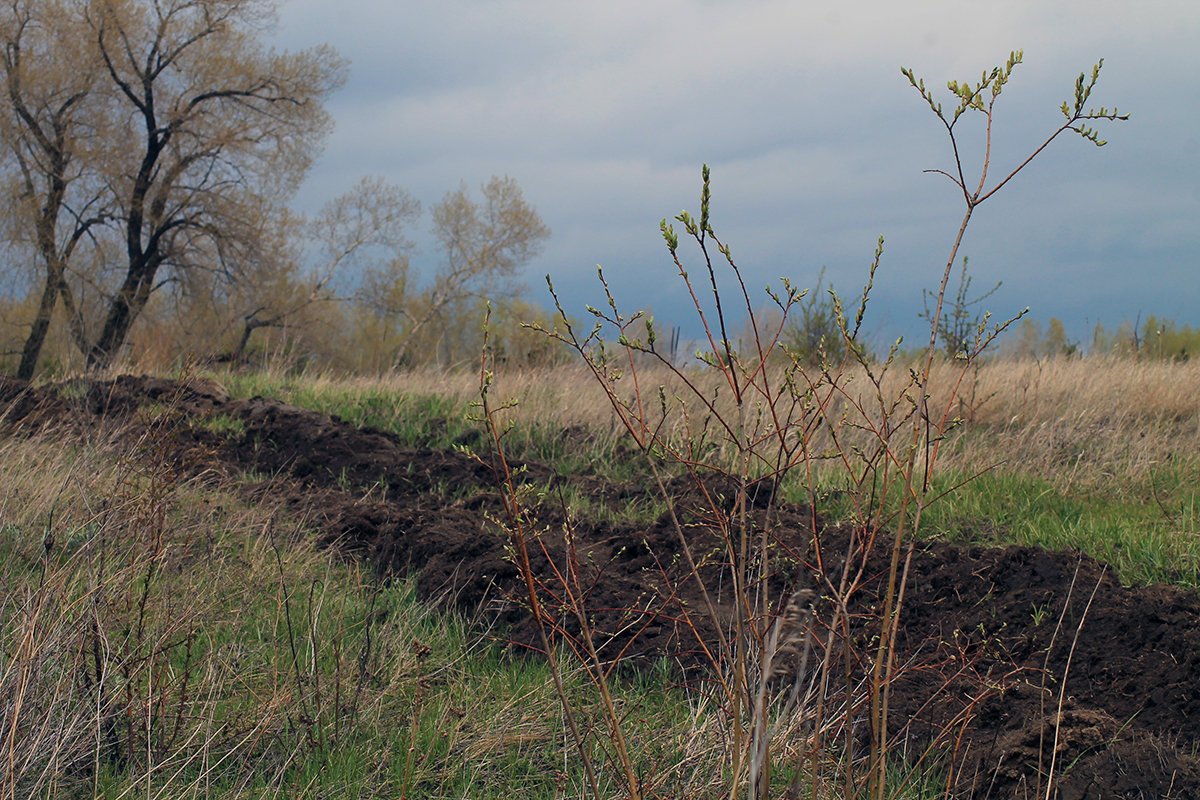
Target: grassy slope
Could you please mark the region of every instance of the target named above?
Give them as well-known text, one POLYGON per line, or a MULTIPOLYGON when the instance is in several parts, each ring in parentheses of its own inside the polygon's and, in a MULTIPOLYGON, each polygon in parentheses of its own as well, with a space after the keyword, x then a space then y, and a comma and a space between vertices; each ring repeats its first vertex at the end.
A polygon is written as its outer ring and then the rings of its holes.
MULTIPOLYGON (((461 619, 431 611, 415 601, 406 581, 377 582, 366 570, 309 549, 301 526, 277 509, 248 507, 237 498, 172 477, 165 465, 148 469, 104 441, 66 449, 51 441, 0 441, 3 594, 0 690, 23 703, 0 736, 12 796, 311 797, 481 797, 585 795, 583 776, 569 743, 549 673, 540 661, 520 659, 461 619), (114 717, 79 703, 78 663, 89 669, 99 651, 122 713, 114 717), (117 737, 99 736, 116 719, 117 737), (43 746, 21 749, 41 732, 43 746)), ((1067 366, 1052 376, 1041 366, 1036 404, 1018 368, 980 377, 983 402, 948 446, 944 487, 996 463, 1001 464, 930 506, 924 530, 956 537, 1082 549, 1112 562, 1127 580, 1200 584, 1194 505, 1200 482, 1191 450, 1196 438, 1195 371, 1163 372, 1142 408, 1129 408, 1129 394, 1076 385, 1083 379, 1121 381, 1118 367, 1082 376, 1067 366)), ((412 376, 378 382, 221 375, 235 395, 271 395, 397 433, 413 447, 445 448, 471 439, 472 376, 412 376)), ((616 435, 600 404, 585 402, 577 376, 530 376, 515 381, 512 443, 515 454, 552 463, 565 473, 637 477, 629 459, 613 458, 616 435), (566 426, 584 426, 586 437, 562 438, 566 426)), ((620 688, 641 770, 669 778, 663 789, 695 794, 709 787, 721 740, 697 695, 652 676, 620 688)), ((586 680, 575 674, 569 682, 586 727, 603 725, 586 680)))
MULTIPOLYGON (((431 610, 415 600, 407 580, 375 580, 371 570, 313 551, 301 526, 279 509, 248 506, 233 496, 171 476, 165 466, 148 468, 105 443, 69 449, 47 440, 10 440, 0 443, 1 518, 0 691, 7 709, 0 723, 0 797, 509 797, 515 785, 528 797, 557 797, 576 792, 583 777, 568 748, 552 680, 543 660, 521 658, 467 620, 431 610), (100 669, 105 699, 87 689, 100 669)), ((627 691, 632 731, 648 769, 676 770, 698 742, 685 694, 658 683, 627 691)), ((588 683, 575 675, 567 683, 586 725, 596 724, 588 683)))
MULTIPOLYGON (((977 405, 962 412, 970 417, 943 447, 934 495, 946 494, 926 510, 924 533, 996 544, 1029 544, 1055 549, 1078 549, 1112 564, 1126 583, 1162 582, 1200 589, 1200 545, 1195 508, 1200 492, 1200 365, 1093 360, 1034 363, 998 362, 975 373, 964 391, 977 405)), ((472 439, 476 376, 427 374, 371 381, 297 380, 280 375, 219 375, 236 395, 264 394, 394 432, 413 447, 447 448, 472 439)), ((613 456, 619 437, 606 410, 581 373, 565 370, 551 375, 523 374, 500 386, 518 402, 507 444, 511 455, 549 463, 563 474, 593 475, 614 480, 645 480, 635 458, 613 456), (562 436, 564 426, 584 427, 590 435, 570 438, 562 436)), ((622 509, 626 519, 654 519, 663 510, 660 503, 622 509)), ((568 497, 579 513, 609 517, 611 510, 591 507, 583 497, 568 497)))

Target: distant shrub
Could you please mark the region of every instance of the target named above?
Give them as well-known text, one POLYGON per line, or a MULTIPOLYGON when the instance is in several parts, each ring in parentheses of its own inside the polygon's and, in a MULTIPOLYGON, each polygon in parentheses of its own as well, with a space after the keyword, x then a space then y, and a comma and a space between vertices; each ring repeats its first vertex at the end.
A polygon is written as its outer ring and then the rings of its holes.
POLYGON ((854 336, 849 338, 844 334, 845 320, 839 321, 840 310, 833 287, 825 287, 825 267, 821 267, 815 287, 806 292, 796 305, 781 335, 781 342, 790 359, 809 366, 818 366, 831 360, 840 360, 846 346, 855 348, 861 353, 865 352, 854 336))
POLYGON ((1132 357, 1142 359, 1188 361, 1193 353, 1200 352, 1200 328, 1178 323, 1174 320, 1149 315, 1144 322, 1124 320, 1117 328, 1111 331, 1098 324, 1093 333, 1092 353, 1132 357))
POLYGON ((1055 317, 1051 317, 1044 330, 1040 322, 1027 318, 1022 321, 1016 332, 1015 338, 1008 343, 1006 351, 1009 356, 1017 358, 1032 358, 1069 357, 1078 355, 1080 351, 1078 343, 1068 340, 1063 322, 1055 317))
POLYGON ((977 350, 977 342, 988 326, 989 314, 978 308, 984 301, 1001 288, 1001 282, 982 294, 972 298, 969 294, 972 278, 968 271, 968 257, 964 256, 961 263, 958 286, 953 298, 946 297, 940 317, 935 313, 939 292, 923 290, 923 309, 920 316, 927 324, 936 329, 943 353, 950 358, 963 357, 977 350))

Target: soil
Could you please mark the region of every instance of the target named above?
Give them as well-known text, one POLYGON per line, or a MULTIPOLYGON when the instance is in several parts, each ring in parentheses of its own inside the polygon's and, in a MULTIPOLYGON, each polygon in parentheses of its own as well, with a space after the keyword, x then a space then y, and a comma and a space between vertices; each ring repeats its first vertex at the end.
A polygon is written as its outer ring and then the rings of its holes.
MULTIPOLYGON (((1200 798, 1200 596, 1164 585, 1124 586, 1105 565, 1076 552, 957 545, 934 541, 913 549, 898 635, 897 672, 889 697, 894 736, 916 744, 938 735, 954 737, 959 762, 953 779, 956 797, 1005 799, 1047 797, 1043 777, 1054 764, 1054 799, 1200 798)), ((500 618, 515 646, 542 648, 518 568, 520 544, 504 532, 505 504, 499 491, 495 456, 405 448, 395 436, 266 398, 234 399, 214 381, 123 377, 39 387, 0 378, 0 424, 8 436, 51 429, 64 436, 105 427, 132 433, 156 417, 169 422, 157 447, 190 473, 230 481, 252 498, 284 503, 319 532, 324 543, 371 562, 383 575, 414 574, 423 597, 500 618), (241 428, 218 424, 217 419, 239 421, 241 428)), ((732 489, 718 480, 679 478, 668 487, 709 587, 715 620, 685 567, 686 557, 669 514, 640 527, 566 518, 553 489, 565 481, 544 464, 515 464, 522 482, 542 489, 525 503, 520 523, 533 572, 544 585, 551 631, 578 643, 585 623, 602 656, 636 664, 671 658, 688 676, 702 675, 706 652, 734 611, 719 588, 723 550, 704 508, 725 503, 732 489), (562 605, 564 575, 590 613, 581 620, 562 605)), ((862 543, 852 529, 823 523, 807 509, 770 502, 770 491, 760 491, 750 513, 771 536, 774 570, 769 583, 776 598, 800 588, 817 589, 811 625, 822 643, 828 610, 815 567, 836 576, 850 551, 863 582, 849 609, 855 620, 867 620, 879 606, 891 555, 889 543, 862 543)), ((577 478, 573 487, 609 509, 646 494, 647 486, 577 478)), ((863 651, 872 629, 852 626, 848 640, 863 651)))

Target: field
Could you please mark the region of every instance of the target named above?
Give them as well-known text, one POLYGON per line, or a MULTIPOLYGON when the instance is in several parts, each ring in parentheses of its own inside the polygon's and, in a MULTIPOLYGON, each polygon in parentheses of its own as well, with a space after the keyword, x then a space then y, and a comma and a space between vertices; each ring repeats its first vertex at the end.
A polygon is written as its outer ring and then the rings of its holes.
MULTIPOLYGON (((850 485, 828 460, 813 458, 803 477, 730 485, 730 474, 690 474, 683 464, 653 467, 586 370, 497 373, 487 392, 500 406, 484 417, 478 373, 417 372, 373 380, 284 373, 212 373, 0 385, 0 563, 0 797, 626 797, 724 797, 759 779, 761 796, 865 797, 868 786, 894 798, 1187 798, 1200 796, 1200 542, 1195 503, 1200 489, 1200 364, 1088 359, 985 363, 964 373, 947 363, 934 372, 930 393, 954 408, 907 560, 884 701, 886 786, 870 783, 862 762, 872 750, 870 677, 891 560, 889 516, 864 525, 863 508, 892 509, 891 490, 850 485), (756 585, 796 646, 754 651, 763 698, 732 701, 721 646, 743 620, 739 592, 721 583, 729 572, 719 522, 740 518, 762 534, 771 565, 756 585), (853 593, 832 576, 854 574, 853 593)), ((665 441, 694 441, 703 410, 682 402, 657 430, 665 441)), ((673 375, 649 373, 642 380, 674 398, 673 375)), ((837 453, 865 450, 848 426, 837 453)))

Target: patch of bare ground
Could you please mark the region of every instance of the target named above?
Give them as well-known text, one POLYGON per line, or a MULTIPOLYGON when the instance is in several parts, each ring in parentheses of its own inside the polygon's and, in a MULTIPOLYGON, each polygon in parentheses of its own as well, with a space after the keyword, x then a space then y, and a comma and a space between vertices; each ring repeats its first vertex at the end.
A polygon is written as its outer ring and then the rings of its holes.
MULTIPOLYGON (((918 741, 940 731, 957 730, 957 794, 974 798, 1045 798, 1047 774, 1055 773, 1054 798, 1200 798, 1200 596, 1166 586, 1123 586, 1103 564, 1076 553, 931 543, 913 550, 899 636, 900 674, 889 693, 898 735, 918 741)), ((233 399, 212 381, 125 377, 103 382, 82 382, 37 388, 9 380, 0 382, 0 410, 6 435, 55 429, 68 436, 94 427, 169 423, 171 455, 192 470, 242 481, 248 494, 282 499, 308 518, 326 542, 373 563, 383 572, 415 572, 422 593, 475 610, 483 606, 508 621, 514 643, 532 646, 535 637, 519 602, 518 574, 492 518, 500 507, 490 466, 463 453, 405 449, 396 437, 266 398, 233 399), (238 421, 224 429, 209 424, 215 415, 238 421)), ((547 501, 534 509, 540 531, 533 567, 548 578, 555 565, 574 564, 609 653, 639 660, 671 657, 687 668, 703 661, 696 653, 714 632, 710 623, 688 624, 671 610, 703 601, 676 561, 677 541, 666 517, 642 526, 576 521, 566 536, 562 509, 547 501)), ((780 597, 794 585, 820 586, 814 575, 818 552, 827 572, 857 543, 847 527, 820 524, 805 507, 779 506, 756 512, 771 532, 778 568, 772 584, 780 597)), ((855 613, 869 620, 889 553, 871 553, 855 613)), ((717 543, 681 482, 679 487, 697 552, 715 551, 717 543)), ((582 483, 602 502, 618 502, 647 488, 582 483)), ((526 476, 546 486, 555 480, 549 467, 528 463, 526 476)), ((709 569, 714 577, 721 571, 716 557, 709 569)), ((850 637, 869 638, 866 627, 850 637)))

